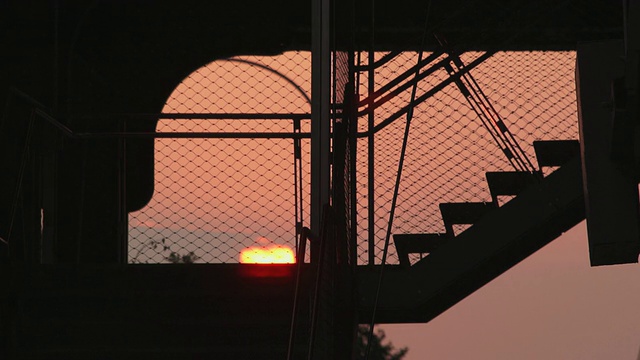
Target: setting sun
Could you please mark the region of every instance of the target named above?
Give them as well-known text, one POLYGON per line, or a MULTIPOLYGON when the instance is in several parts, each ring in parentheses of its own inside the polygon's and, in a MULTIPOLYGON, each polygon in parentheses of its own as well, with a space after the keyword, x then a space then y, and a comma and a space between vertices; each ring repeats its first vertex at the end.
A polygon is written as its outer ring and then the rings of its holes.
POLYGON ((240 263, 249 264, 282 264, 295 263, 295 259, 293 250, 287 246, 279 245, 273 245, 266 247, 251 247, 243 249, 240 254, 240 263))

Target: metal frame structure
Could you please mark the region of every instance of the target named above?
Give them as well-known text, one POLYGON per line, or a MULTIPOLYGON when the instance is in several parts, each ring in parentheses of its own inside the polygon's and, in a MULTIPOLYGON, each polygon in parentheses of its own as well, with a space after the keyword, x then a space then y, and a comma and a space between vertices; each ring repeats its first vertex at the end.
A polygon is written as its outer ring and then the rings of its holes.
MULTIPOLYGON (((406 252, 429 254, 417 262, 390 266, 383 277, 376 259, 373 233, 367 234, 368 266, 357 266, 355 168, 357 139, 368 139, 367 158, 369 230, 374 228, 372 212, 382 203, 376 199, 376 135, 447 86, 468 80, 467 73, 500 50, 575 49, 575 41, 617 38, 622 32, 616 17, 620 9, 604 0, 588 6, 579 0, 547 0, 535 2, 434 1, 434 18, 443 19, 426 32, 441 31, 463 51, 478 50, 485 52, 460 69, 451 55, 432 65, 430 56, 377 90, 376 69, 402 51, 439 51, 438 41, 420 42, 423 1, 413 0, 359 8, 351 1, 352 13, 337 21, 345 2, 314 0, 310 3, 292 1, 280 6, 255 0, 249 13, 245 3, 232 3, 220 12, 218 4, 160 1, 155 4, 58 2, 51 8, 13 2, 1 16, 8 55, 0 60, 8 70, 0 78, 3 92, 15 86, 41 99, 47 106, 32 101, 29 110, 11 112, 7 137, 25 135, 18 141, 1 144, 13 173, 0 183, 12 201, 2 212, 21 233, 0 239, 4 288, 0 295, 0 354, 21 357, 73 356, 84 359, 107 349, 114 358, 143 355, 182 358, 187 354, 199 357, 265 358, 306 347, 305 357, 320 360, 347 354, 357 322, 427 322, 585 218, 575 141, 540 145, 552 149, 538 166, 560 168, 549 176, 504 190, 515 199, 502 207, 470 204, 493 212, 460 216, 445 226, 470 225, 453 240, 438 235, 438 246, 430 246, 435 234, 408 234, 406 252), (294 168, 301 175, 300 141, 311 139, 311 231, 322 233, 320 237, 309 235, 314 263, 268 267, 221 263, 190 267, 125 265, 122 256, 127 217, 127 155, 130 143, 160 138, 245 139, 292 139, 294 168), (291 49, 312 49, 311 114, 162 114, 154 111, 185 74, 207 62, 239 54, 275 54, 291 49), (292 121, 292 131, 276 133, 223 132, 153 133, 152 126, 157 119, 260 119, 292 121), (351 52, 349 79, 368 73, 367 98, 340 107, 335 103, 337 88, 330 77, 337 50, 351 52), (400 92, 415 86, 433 70, 450 66, 449 76, 377 123, 381 107, 400 92), (56 260, 38 245, 51 220, 38 217, 44 203, 59 210, 57 225, 63 234, 56 245, 56 260), (66 140, 52 152, 57 162, 42 169, 26 160, 36 149, 46 151, 61 133, 66 140), (40 117, 55 129, 45 143, 30 148, 40 117), (352 62, 355 52, 368 50, 369 65, 360 70, 352 62), (296 308, 307 315, 297 317, 303 333, 297 333, 288 316, 296 308), (350 120, 337 134, 340 111, 350 120), (326 207, 340 193, 345 206, 326 207), (342 230, 352 237, 345 256, 342 230), (344 216, 323 227, 321 217, 344 216), (302 132, 301 121, 311 120, 311 132, 302 132), (53 180, 44 190, 37 187, 40 179, 53 180), (117 120, 101 133, 102 120, 117 120), (142 119, 144 125, 132 132, 130 124, 142 119), (365 130, 357 128, 359 116, 366 118, 365 130), (393 51, 377 61, 375 51, 393 51), (117 159, 118 163, 101 166, 105 159, 117 159), (331 181, 343 180, 343 190, 331 181), (344 174, 330 178, 336 168, 344 174), (351 39, 340 38, 351 30, 351 39), (84 209, 91 215, 83 222, 84 209)), ((307 233, 300 212, 296 212, 298 260, 305 250, 307 233)), ((149 176, 152 163, 146 158, 144 174, 149 176)), ((469 210, 469 202, 447 207, 469 210)), ((637 31, 626 36, 631 45, 637 31)), ((303 191, 296 186, 296 202, 303 191)))

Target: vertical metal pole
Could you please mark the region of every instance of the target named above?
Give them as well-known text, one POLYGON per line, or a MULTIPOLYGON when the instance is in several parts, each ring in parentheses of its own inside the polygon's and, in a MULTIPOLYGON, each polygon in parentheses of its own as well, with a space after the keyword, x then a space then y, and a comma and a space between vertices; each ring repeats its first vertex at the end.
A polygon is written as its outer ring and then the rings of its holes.
MULTIPOLYGON (((40 259, 41 263, 49 264, 54 262, 54 255, 53 244, 55 243, 57 218, 57 180, 58 152, 59 132, 43 131, 41 135, 41 141, 43 145, 43 149, 41 153, 42 162, 40 179, 41 189, 41 236, 40 259)), ((53 115, 57 116, 59 112, 60 62, 60 50, 59 38, 60 16, 60 0, 55 0, 53 7, 53 38, 52 71, 53 75, 52 84, 52 97, 51 101, 52 105, 53 115)), ((43 126, 42 129, 46 129, 49 126, 43 126)))
MULTIPOLYGON (((329 112, 330 98, 330 29, 329 25, 330 5, 330 0, 313 0, 312 5, 312 73, 311 136, 311 230, 316 234, 320 233, 323 206, 329 203, 330 179, 330 116, 329 112)), ((312 259, 316 256, 312 247, 312 259)))
MULTIPOLYGON (((118 257, 120 263, 125 264, 128 262, 128 223, 127 200, 127 187, 126 177, 127 179, 126 169, 127 165, 126 160, 127 154, 126 143, 127 141, 125 137, 117 137, 118 146, 118 198, 118 230, 117 232, 120 245, 118 257)), ((119 130, 123 133, 127 133, 127 127, 126 120, 119 120, 119 130)))
MULTIPOLYGON (((302 190, 301 151, 301 138, 293 138, 294 150, 294 159, 293 163, 294 171, 294 195, 295 217, 295 240, 296 262, 304 262, 304 253, 301 258, 298 251, 301 244, 299 244, 297 240, 302 240, 301 234, 303 221, 302 190)), ((301 133, 301 120, 296 118, 297 119, 292 119, 293 127, 293 131, 296 135, 301 133)))
MULTIPOLYGON (((368 105, 370 110, 368 114, 368 196, 368 262, 369 266, 375 266, 375 204, 374 200, 375 194, 375 186, 374 177, 375 173, 374 162, 374 123, 375 119, 373 107, 373 100, 368 105)), ((371 4, 370 42, 370 48, 368 54, 368 98, 373 99, 375 83, 375 70, 373 67, 375 60, 375 53, 374 49, 375 43, 374 33, 375 19, 375 0, 371 4)))
POLYGON ((54 19, 53 34, 53 62, 52 67, 53 67, 52 96, 52 105, 54 112, 54 116, 58 116, 59 94, 59 35, 60 7, 59 0, 56 0, 54 3, 53 15, 54 19))
MULTIPOLYGON (((349 136, 348 140, 350 153, 349 156, 349 173, 351 177, 349 180, 350 208, 350 220, 351 258, 352 271, 355 271, 359 260, 358 253, 357 220, 357 175, 356 171, 357 151, 357 138, 358 126, 357 105, 359 98, 359 78, 357 82, 354 72, 355 56, 354 52, 350 52, 349 64, 350 70, 349 80, 353 85, 352 92, 348 95, 353 96, 352 103, 353 108, 347 109, 350 113, 349 131, 348 132, 349 136)), ((354 8, 353 14, 356 13, 354 8)), ((355 30, 352 31, 355 35, 355 30)))

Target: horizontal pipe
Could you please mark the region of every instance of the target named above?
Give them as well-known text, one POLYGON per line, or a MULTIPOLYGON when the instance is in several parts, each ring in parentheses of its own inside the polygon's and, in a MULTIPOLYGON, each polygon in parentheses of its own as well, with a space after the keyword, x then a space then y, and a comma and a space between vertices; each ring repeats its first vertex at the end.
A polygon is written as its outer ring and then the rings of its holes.
MULTIPOLYGON (((368 97, 359 101, 357 106, 360 107, 372 103, 383 94, 402 82, 405 79, 411 76, 415 76, 416 71, 422 68, 443 54, 443 52, 434 52, 429 56, 404 72, 392 80, 375 91, 371 97, 368 97)), ((429 75, 442 66, 447 58, 434 65, 431 70, 428 70, 422 73, 419 79, 413 79, 408 82, 409 85, 403 85, 402 90, 407 89, 421 79, 429 75)), ((370 110, 366 108, 361 113, 363 114, 370 110)), ((374 103, 376 108, 380 106, 380 103, 374 103)))
POLYGON ((165 133, 149 132, 106 132, 102 133, 79 133, 74 136, 81 139, 112 138, 224 138, 231 139, 235 138, 254 139, 299 139, 312 137, 310 133, 287 133, 241 132, 238 133, 228 132, 213 133, 209 132, 169 132, 165 133))
POLYGON ((55 127, 59 130, 66 136, 70 138, 75 138, 76 136, 73 132, 73 131, 53 117, 44 111, 38 108, 37 107, 34 111, 37 115, 55 127))
POLYGON ((403 52, 405 51, 401 50, 394 50, 385 55, 378 60, 373 63, 374 64, 360 65, 356 65, 354 70, 357 71, 367 71, 371 69, 376 69, 385 64, 403 52))
MULTIPOLYGON (((458 79, 465 74, 479 65, 485 60, 494 55, 496 51, 490 51, 480 56, 463 69, 454 75, 452 75, 435 86, 412 102, 402 108, 374 127, 372 131, 374 134, 383 129, 397 119, 402 116, 411 108, 425 101, 450 84, 458 79)), ((370 131, 358 132, 356 137, 361 138, 369 136, 370 131)))
MULTIPOLYGON (((207 132, 169 132, 165 133, 149 132, 115 132, 93 133, 75 133, 70 129, 59 121, 40 109, 34 109, 35 113, 62 132, 66 136, 70 138, 86 139, 97 138, 242 138, 249 139, 253 138, 270 139, 299 139, 312 137, 310 133, 294 133, 286 132, 278 133, 256 132, 221 132, 217 133, 207 132)), ((270 114, 274 116, 280 114, 270 114)))
POLYGON ((115 113, 113 114, 86 114, 68 115, 64 117, 76 120, 147 120, 170 119, 199 120, 203 119, 220 120, 252 119, 269 120, 304 120, 311 119, 310 113, 284 113, 280 114, 276 113, 190 113, 115 113))

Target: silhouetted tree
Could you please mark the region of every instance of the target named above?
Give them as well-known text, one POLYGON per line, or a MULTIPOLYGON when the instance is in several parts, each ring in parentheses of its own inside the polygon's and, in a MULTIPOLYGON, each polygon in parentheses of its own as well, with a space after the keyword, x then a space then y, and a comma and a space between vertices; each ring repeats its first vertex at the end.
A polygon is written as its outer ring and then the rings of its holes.
POLYGON ((359 326, 358 331, 357 343, 358 359, 377 360, 400 360, 404 358, 408 351, 407 347, 396 349, 390 341, 384 343, 386 336, 385 332, 379 328, 372 336, 371 350, 367 359, 366 354, 367 346, 369 335, 369 326, 359 326))
POLYGON ((169 256, 165 257, 165 260, 169 261, 170 263, 177 264, 189 264, 193 263, 199 259, 199 257, 192 251, 187 254, 182 255, 176 252, 171 252, 169 256))
POLYGON ((169 252, 170 255, 164 256, 164 260, 174 264, 191 264, 200 259, 192 250, 186 254, 181 254, 177 252, 171 250, 170 246, 164 237, 160 240, 151 239, 144 245, 139 248, 135 256, 131 260, 132 263, 143 263, 139 259, 140 255, 145 251, 152 250, 156 252, 169 252))

